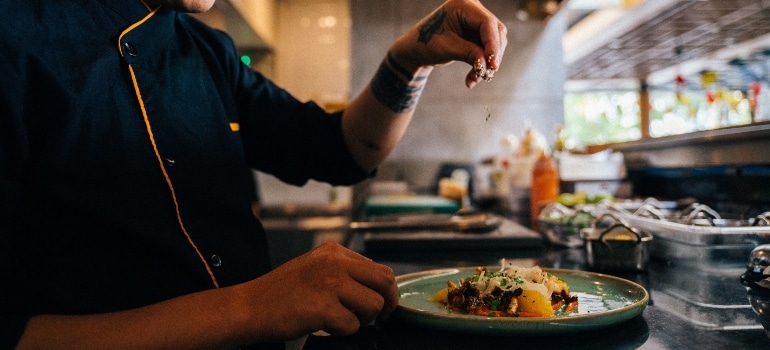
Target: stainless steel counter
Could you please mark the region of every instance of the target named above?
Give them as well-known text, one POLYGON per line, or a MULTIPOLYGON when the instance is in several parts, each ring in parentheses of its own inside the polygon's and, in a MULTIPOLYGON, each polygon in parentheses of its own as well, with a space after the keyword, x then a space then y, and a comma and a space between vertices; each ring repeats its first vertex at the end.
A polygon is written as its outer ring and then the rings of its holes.
MULTIPOLYGON (((741 269, 729 269, 708 271, 676 265, 653 259, 645 271, 628 273, 602 272, 631 280, 645 287, 650 294, 650 302, 642 315, 625 322, 600 330, 560 336, 536 337, 483 337, 432 330, 392 321, 365 327, 356 335, 348 337, 309 336, 303 349, 428 349, 509 348, 632 349, 770 349, 770 341, 750 305, 746 289, 740 282, 741 269)), ((501 258, 548 267, 587 270, 583 248, 560 248, 544 245, 542 249, 517 249, 509 244, 498 249, 448 250, 437 251, 401 250, 366 252, 362 234, 351 236, 348 246, 392 267, 397 275, 438 268, 465 266, 496 265, 501 258)))

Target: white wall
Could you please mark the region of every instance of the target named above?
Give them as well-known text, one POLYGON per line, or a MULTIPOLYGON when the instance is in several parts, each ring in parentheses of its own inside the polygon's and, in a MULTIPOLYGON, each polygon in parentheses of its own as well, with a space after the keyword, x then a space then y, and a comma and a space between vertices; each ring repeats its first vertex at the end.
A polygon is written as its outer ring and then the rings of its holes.
POLYGON ((276 82, 301 100, 313 100, 322 105, 346 101, 351 93, 350 88, 351 75, 350 67, 351 24, 348 0, 284 0, 278 2, 278 28, 277 32, 278 44, 275 51, 275 70, 276 74, 273 78, 276 82))

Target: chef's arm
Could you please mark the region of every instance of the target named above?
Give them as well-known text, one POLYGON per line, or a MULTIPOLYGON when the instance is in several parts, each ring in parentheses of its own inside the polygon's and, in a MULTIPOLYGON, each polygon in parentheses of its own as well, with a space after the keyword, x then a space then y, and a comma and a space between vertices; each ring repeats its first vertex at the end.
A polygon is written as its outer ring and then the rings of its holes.
POLYGON ((237 348, 238 342, 233 340, 233 334, 238 328, 234 327, 232 307, 233 299, 230 295, 234 288, 212 290, 192 294, 141 308, 111 313, 84 315, 40 315, 30 318, 16 349, 116 349, 223 348, 237 348))
POLYGON ((364 170, 371 171, 381 163, 390 153, 399 141, 409 124, 432 67, 421 67, 408 72, 404 70, 400 71, 393 66, 399 64, 393 61, 392 57, 387 57, 380 66, 375 76, 366 89, 355 99, 348 106, 343 113, 342 125, 347 145, 354 158, 364 170))
POLYGON ((471 67, 465 78, 465 85, 470 88, 483 80, 490 80, 499 67, 507 42, 505 26, 477 0, 449 0, 395 41, 369 84, 348 106, 343 113, 342 125, 347 145, 355 160, 368 172, 381 163, 399 142, 410 122, 421 94, 434 67, 457 61, 467 62, 471 67))
POLYGON ((278 342, 297 338, 319 330, 335 335, 351 335, 378 317, 387 317, 395 308, 398 302, 397 288, 392 270, 336 243, 327 243, 279 266, 274 270, 253 280, 229 287, 205 290, 134 309, 109 313, 71 316, 61 315, 40 315, 31 318, 16 349, 142 349, 228 349, 266 342, 278 342), (309 297, 308 288, 312 290, 309 297))

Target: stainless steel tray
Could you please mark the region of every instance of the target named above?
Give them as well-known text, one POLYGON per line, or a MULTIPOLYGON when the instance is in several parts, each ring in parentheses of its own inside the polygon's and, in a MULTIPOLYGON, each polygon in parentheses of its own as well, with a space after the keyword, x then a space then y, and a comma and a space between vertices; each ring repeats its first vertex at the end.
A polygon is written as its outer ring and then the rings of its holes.
POLYGON ((689 245, 697 246, 745 244, 757 245, 770 242, 770 226, 736 226, 732 225, 718 226, 709 226, 693 224, 687 224, 656 219, 629 214, 624 216, 624 219, 631 225, 639 229, 645 230, 654 235, 656 239, 661 238, 689 245))
POLYGON ((695 208, 701 211, 684 212, 679 215, 670 215, 664 218, 648 215, 643 216, 627 212, 622 215, 623 219, 633 227, 651 233, 655 239, 651 244, 650 253, 652 257, 686 265, 693 265, 704 269, 745 268, 746 260, 752 249, 759 245, 770 243, 770 226, 767 226, 767 217, 763 214, 754 219, 739 221, 728 221, 721 219, 717 213, 701 206, 695 208))

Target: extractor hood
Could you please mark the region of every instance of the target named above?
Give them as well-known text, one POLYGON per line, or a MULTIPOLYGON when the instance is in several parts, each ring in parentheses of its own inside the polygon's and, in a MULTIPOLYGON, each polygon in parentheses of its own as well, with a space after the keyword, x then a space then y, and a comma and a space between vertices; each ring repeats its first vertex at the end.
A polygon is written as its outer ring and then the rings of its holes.
POLYGON ((677 75, 688 77, 687 82, 697 83, 699 74, 705 70, 717 71, 723 83, 735 88, 745 88, 752 80, 769 78, 764 66, 770 58, 770 0, 647 0, 634 2, 626 0, 626 6, 617 6, 594 11, 572 25, 565 35, 565 62, 567 66, 568 80, 600 83, 605 81, 643 80, 652 85, 672 84, 677 75))

